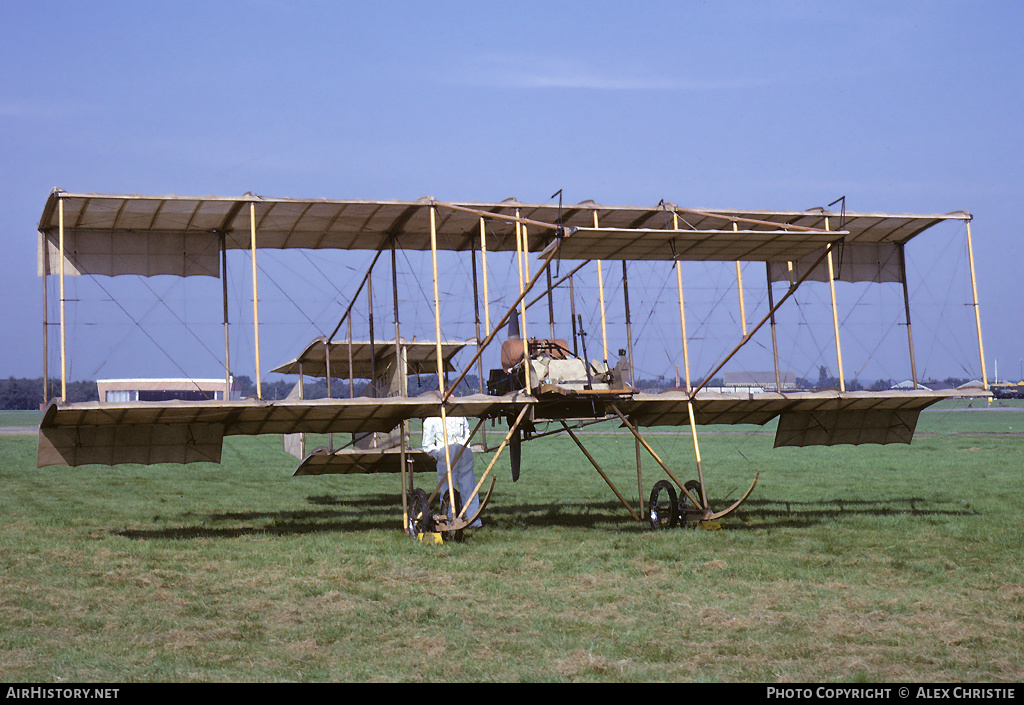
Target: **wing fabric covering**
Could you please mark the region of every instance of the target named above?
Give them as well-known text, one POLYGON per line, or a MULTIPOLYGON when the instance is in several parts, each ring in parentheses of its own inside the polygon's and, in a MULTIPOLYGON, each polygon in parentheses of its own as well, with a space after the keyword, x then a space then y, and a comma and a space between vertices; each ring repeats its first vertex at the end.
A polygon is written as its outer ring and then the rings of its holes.
MULTIPOLYGON (((405 419, 432 417, 438 413, 440 397, 435 391, 416 397, 259 401, 255 400, 196 402, 183 401, 104 403, 92 401, 62 405, 52 401, 40 423, 37 466, 136 463, 142 464, 220 462, 223 436, 236 435, 284 435, 298 432, 317 433, 387 433, 405 419)), ((519 393, 500 397, 480 395, 453 398, 445 405, 449 414, 470 417, 505 416, 533 399, 519 393)))
MULTIPOLYGON (((218 277, 220 248, 249 250, 253 245, 250 231, 256 230, 256 247, 263 249, 305 249, 378 250, 395 240, 402 249, 427 252, 431 249, 430 209, 437 208, 436 246, 442 250, 470 251, 479 240, 479 218, 484 213, 493 218, 524 218, 550 227, 531 227, 531 252, 538 252, 560 238, 563 258, 750 261, 784 262, 800 260, 841 238, 849 252, 842 276, 888 281, 894 276, 869 271, 890 260, 888 252, 935 224, 948 220, 970 220, 971 214, 961 211, 944 214, 835 213, 819 208, 803 211, 726 210, 684 209, 663 202, 655 206, 613 206, 587 202, 564 208, 557 203, 530 204, 509 200, 498 203, 445 203, 426 198, 415 201, 383 201, 163 195, 69 193, 57 190, 50 194, 39 222, 39 274, 57 274, 63 249, 65 274, 114 276, 124 274, 218 277), (63 214, 64 247, 60 248, 61 210, 63 214), (668 230, 677 215, 680 230, 668 230), (860 245, 877 247, 856 252, 860 245), (596 213, 602 227, 593 227, 596 213)), ((486 234, 488 251, 516 251, 515 238, 495 225, 486 234)))
POLYGON ((916 410, 897 410, 876 409, 872 410, 787 412, 780 415, 774 447, 792 446, 796 447, 871 444, 911 443, 920 412, 916 410))
POLYGON ((129 463, 136 464, 220 462, 224 427, 219 424, 189 424, 167 423, 132 425, 88 425, 61 427, 41 427, 39 432, 37 462, 38 467, 53 465, 77 466, 90 464, 113 465, 129 463))
MULTIPOLYGON (((943 399, 962 395, 957 391, 929 391, 841 392, 829 390, 819 392, 728 394, 701 391, 693 400, 694 419, 698 425, 734 424, 762 425, 778 417, 775 447, 911 443, 920 411, 943 399)), ((683 426, 689 423, 688 395, 680 390, 656 394, 638 394, 619 407, 640 426, 683 426)))
MULTIPOLYGON (((378 450, 341 449, 331 452, 325 447, 314 451, 305 457, 294 472, 293 476, 304 476, 334 474, 358 474, 399 473, 401 468, 401 449, 397 448, 378 450)), ((433 457, 420 450, 406 449, 406 455, 410 468, 414 472, 436 472, 436 466, 433 457)))

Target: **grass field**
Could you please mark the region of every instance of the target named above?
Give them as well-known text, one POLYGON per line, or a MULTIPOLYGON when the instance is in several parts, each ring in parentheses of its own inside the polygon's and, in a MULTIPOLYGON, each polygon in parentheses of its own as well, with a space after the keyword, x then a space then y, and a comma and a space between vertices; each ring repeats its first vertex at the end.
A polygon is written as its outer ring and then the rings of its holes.
MULTIPOLYGON (((716 508, 742 493, 759 469, 761 479, 750 500, 717 531, 683 530, 652 532, 634 521, 568 438, 557 436, 524 445, 522 479, 512 484, 505 464, 484 522, 464 543, 430 546, 411 541, 401 531, 397 477, 289 477, 294 464, 276 437, 228 438, 222 465, 36 468, 34 436, 0 435, 0 681, 575 681, 1024 681, 1024 520, 1021 501, 1024 412, 955 409, 949 406, 923 414, 912 446, 771 449, 773 435, 752 427, 710 429, 701 439, 710 495, 716 508)), ((589 432, 584 441, 625 496, 636 502, 635 446, 630 435, 589 432)), ((694 475, 688 434, 651 434, 651 443, 686 480, 694 475)), ((36 423, 39 414, 25 416, 0 415, 0 427, 36 423)), ((652 460, 643 458, 645 491, 661 476, 652 460)))

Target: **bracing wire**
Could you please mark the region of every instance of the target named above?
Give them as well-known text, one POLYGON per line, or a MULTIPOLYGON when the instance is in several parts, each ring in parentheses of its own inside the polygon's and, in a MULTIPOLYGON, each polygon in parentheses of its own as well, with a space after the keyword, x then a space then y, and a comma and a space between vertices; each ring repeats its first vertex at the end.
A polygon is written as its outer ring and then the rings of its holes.
POLYGON ((103 285, 99 281, 94 279, 96 284, 111 300, 143 333, 167 358, 181 373, 185 379, 192 380, 191 376, 187 373, 168 351, 162 346, 157 341, 127 310, 121 303, 117 301, 103 285))
MULTIPOLYGON (((110 347, 109 351, 117 350, 121 348, 126 340, 132 335, 134 329, 129 327, 121 338, 115 344, 110 347)), ((110 361, 110 354, 100 362, 93 372, 91 376, 96 377, 101 369, 110 361)), ((154 300, 148 309, 142 314, 141 318, 145 318, 150 315, 155 308, 160 304, 159 300, 154 300)), ((109 298, 113 301, 113 297, 109 298)))
POLYGON ((285 297, 295 308, 298 312, 302 314, 313 328, 317 330, 322 335, 324 335, 324 331, 284 289, 270 274, 261 264, 257 263, 257 268, 285 297))
POLYGON ((206 350, 215 361, 221 362, 221 358, 212 352, 202 339, 193 331, 186 321, 181 318, 166 302, 163 298, 158 295, 144 278, 140 274, 140 278, 145 286, 150 291, 160 304, 162 304, 168 311, 189 333, 201 346, 205 350, 206 350))

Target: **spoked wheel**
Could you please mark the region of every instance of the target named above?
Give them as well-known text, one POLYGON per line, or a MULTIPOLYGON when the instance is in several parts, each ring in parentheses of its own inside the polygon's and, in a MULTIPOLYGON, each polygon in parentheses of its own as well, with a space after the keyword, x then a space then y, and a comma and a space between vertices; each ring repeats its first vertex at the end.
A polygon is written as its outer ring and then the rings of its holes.
MULTIPOLYGON (((446 487, 441 493, 441 509, 440 513, 442 517, 446 517, 450 523, 458 516, 462 509, 462 502, 460 494, 458 490, 454 490, 455 509, 451 512, 449 494, 446 487)), ((441 531, 442 541, 463 542, 463 537, 464 529, 458 529, 453 531, 441 531)))
MULTIPOLYGON (((696 526, 705 512, 699 505, 695 505, 684 492, 680 498, 678 508, 679 516, 679 520, 682 526, 696 526)), ((700 483, 696 480, 690 480, 683 485, 695 499, 702 500, 702 492, 700 483)))
POLYGON ((408 532, 411 538, 415 539, 420 534, 428 533, 433 531, 433 518, 430 511, 427 493, 421 489, 414 489, 408 495, 408 532))
POLYGON ((648 509, 648 516, 651 526, 654 530, 669 529, 674 528, 677 524, 680 512, 675 489, 671 482, 667 480, 661 480, 656 483, 652 489, 648 509))

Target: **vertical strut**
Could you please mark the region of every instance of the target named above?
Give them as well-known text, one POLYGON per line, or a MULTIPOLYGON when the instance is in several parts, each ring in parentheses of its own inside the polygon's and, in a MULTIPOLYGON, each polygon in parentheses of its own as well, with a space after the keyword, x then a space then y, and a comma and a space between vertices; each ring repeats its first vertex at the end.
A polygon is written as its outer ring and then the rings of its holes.
POLYGON ((547 293, 549 317, 550 339, 553 340, 556 338, 554 321, 552 279, 550 268, 546 269, 547 285, 547 293))
MULTIPOLYGON (((402 359, 402 351, 400 334, 396 250, 396 244, 397 236, 392 236, 391 241, 391 267, 392 279, 393 311, 395 334, 396 373, 398 377, 399 384, 398 394, 402 396, 408 396, 408 383, 407 370, 402 359)), ((408 526, 408 492, 411 488, 411 484, 408 480, 407 456, 406 447, 408 427, 408 420, 404 420, 399 424, 400 434, 400 484, 402 500, 402 526, 405 531, 408 526)))
MULTIPOLYGON (((681 334, 683 350, 686 390, 688 394, 691 392, 691 377, 689 360, 686 321, 681 268, 681 261, 677 259, 675 263, 681 328, 681 334)), ((673 229, 678 230, 678 214, 673 211, 673 229)))
POLYGON ((224 400, 227 401, 231 400, 230 351, 229 344, 229 321, 228 298, 228 278, 226 244, 226 233, 221 233, 221 265, 224 339, 225 359, 224 357, 225 375, 225 387, 224 400))
POLYGON ((45 238, 41 231, 39 234, 42 239, 42 244, 41 251, 45 253, 42 262, 43 271, 41 276, 43 287, 43 403, 44 407, 50 402, 48 365, 48 290, 48 277, 50 266, 48 248, 45 238))
MULTIPOLYGON (((743 285, 742 280, 741 263, 737 260, 735 263, 740 315, 742 336, 747 334, 747 325, 745 313, 745 305, 743 285)), ((738 232, 738 224, 734 220, 732 224, 734 232, 738 232)))
MULTIPOLYGON (((475 335, 478 352, 479 351, 481 342, 481 329, 479 291, 478 277, 475 250, 470 251, 473 288, 474 315, 475 335)), ((477 359, 479 389, 480 393, 484 393, 483 383, 482 358, 477 359)))
MULTIPOLYGON (((478 354, 481 350, 481 345, 482 341, 481 334, 479 291, 475 249, 470 251, 471 258, 473 289, 475 335, 478 354)), ((478 386, 479 392, 483 395, 485 392, 484 386, 482 356, 477 354, 478 386)), ((486 442, 486 431, 484 430, 482 436, 482 441, 485 448, 487 447, 486 442)))
POLYGON ((353 349, 353 339, 352 320, 350 317, 347 321, 347 351, 349 375, 350 398, 354 398, 354 372, 353 349))
POLYGON ((983 384, 983 389, 988 390, 987 376, 984 351, 983 346, 979 304, 977 290, 970 223, 970 219, 966 223, 966 232, 970 270, 973 300, 973 305, 975 313, 976 325, 983 384))
POLYGON ((368 272, 367 283, 368 315, 370 361, 370 388, 372 397, 379 397, 377 386, 375 352, 375 335, 373 305, 372 269, 368 272))
MULTIPOLYGON (((831 304, 834 327, 834 332, 836 348, 839 384, 840 392, 845 391, 845 384, 840 339, 839 326, 834 275, 833 254, 833 246, 828 246, 827 258, 828 274, 831 298, 831 304)), ((825 230, 829 231, 829 220, 825 217, 825 230)))
POLYGON ((489 335, 491 331, 489 309, 489 296, 488 279, 487 258, 486 229, 485 220, 481 215, 480 221, 481 257, 482 278, 484 302, 484 319, 485 335, 489 335))
MULTIPOLYGON (((527 335, 526 313, 524 274, 524 259, 528 256, 526 252, 528 251, 525 229, 518 220, 516 224, 517 246, 517 260, 519 264, 520 314, 520 334, 523 346, 522 352, 526 391, 527 395, 532 395, 531 368, 529 350, 529 343, 527 335)), ((515 217, 519 218, 519 212, 517 208, 515 217)))
POLYGON ((774 371, 775 375, 777 393, 782 393, 781 379, 779 365, 775 314, 774 297, 772 287, 772 281, 770 268, 771 264, 766 261, 767 290, 768 302, 770 313, 770 323, 772 342, 774 371))
POLYGON ((399 315, 398 291, 396 257, 396 238, 393 236, 391 244, 391 259, 393 306, 393 312, 395 332, 395 341, 396 365, 399 365, 397 372, 399 375, 399 385, 398 394, 402 396, 407 396, 408 392, 407 388, 408 382, 407 371, 401 359, 402 355, 400 339, 399 315))
MULTIPOLYGON (((579 357, 577 338, 578 334, 575 304, 574 289, 574 276, 570 274, 569 281, 570 311, 572 326, 573 352, 574 356, 579 357)), ((585 361, 585 365, 590 364, 585 361)))
POLYGON ((898 245, 900 273, 902 283, 908 339, 909 354, 910 360, 912 381, 914 389, 918 389, 918 379, 916 373, 916 364, 911 324, 911 318, 907 276, 906 272, 905 251, 905 244, 901 243, 898 245))
MULTIPOLYGON (((635 388, 633 342, 631 330, 631 318, 629 302, 627 266, 626 260, 622 260, 622 273, 627 340, 630 386, 635 388)), ((635 448, 639 505, 639 512, 643 514, 643 490, 641 460, 641 448, 639 440, 635 440, 635 448)))
POLYGON ((442 401, 439 405, 440 416, 442 424, 443 445, 446 464, 446 475, 448 487, 450 507, 454 510, 456 506, 454 496, 454 485, 452 475, 451 460, 448 441, 446 408, 443 401, 446 397, 445 390, 444 368, 442 354, 440 316, 437 252, 436 206, 430 206, 430 228, 434 302, 435 324, 435 344, 436 362, 439 390, 442 401))
POLYGON ((256 226, 255 219, 255 203, 250 200, 250 225, 253 293, 254 327, 255 357, 257 399, 262 399, 261 388, 261 375, 259 329, 258 291, 257 284, 256 226))
POLYGON ((61 369, 61 403, 67 403, 66 347, 66 341, 65 294, 65 242, 63 197, 58 197, 59 213, 59 239, 60 261, 59 269, 60 315, 60 347, 61 369))
MULTIPOLYGON (((603 278, 603 264, 602 260, 597 260, 598 285, 601 321, 603 350, 603 362, 606 368, 608 367, 608 351, 607 336, 606 317, 604 293, 603 278)), ((594 226, 595 230, 599 227, 597 210, 593 214, 594 226)))
POLYGON ((630 385, 635 386, 633 347, 633 342, 631 332, 631 322, 629 302, 628 281, 626 260, 622 260, 622 269, 624 300, 627 340, 630 385))
MULTIPOLYGON (((695 415, 693 410, 692 391, 688 349, 687 332, 681 266, 681 261, 677 259, 675 263, 680 317, 681 333, 684 356, 686 387, 687 394, 692 397, 687 400, 688 415, 695 458, 698 474, 698 479, 701 489, 701 506, 707 507, 706 490, 704 485, 702 461, 696 429, 695 415)), ((678 230, 678 215, 673 211, 673 228, 678 230)), ((691 502, 695 499, 690 496, 691 502)))

